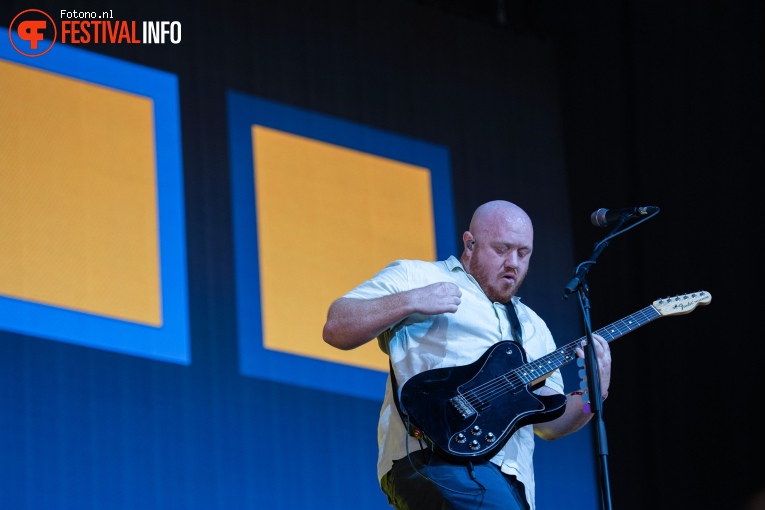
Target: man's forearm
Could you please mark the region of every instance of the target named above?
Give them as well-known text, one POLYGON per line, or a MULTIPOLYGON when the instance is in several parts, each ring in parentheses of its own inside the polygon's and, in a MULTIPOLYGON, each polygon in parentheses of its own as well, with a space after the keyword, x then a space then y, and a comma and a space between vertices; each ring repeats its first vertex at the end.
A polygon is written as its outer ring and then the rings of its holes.
POLYGON ((414 312, 406 292, 368 300, 351 298, 338 298, 329 308, 327 320, 323 332, 324 341, 338 349, 349 350, 367 343, 414 312))

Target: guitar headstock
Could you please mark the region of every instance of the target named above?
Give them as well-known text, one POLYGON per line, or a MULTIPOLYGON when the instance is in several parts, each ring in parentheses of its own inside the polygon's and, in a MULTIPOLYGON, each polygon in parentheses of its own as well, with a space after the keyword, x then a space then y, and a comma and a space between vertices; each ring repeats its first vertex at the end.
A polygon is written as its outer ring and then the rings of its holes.
POLYGON ((692 311, 698 306, 706 305, 710 303, 712 297, 710 293, 705 291, 690 293, 659 299, 653 302, 653 307, 663 316, 688 313, 692 311))

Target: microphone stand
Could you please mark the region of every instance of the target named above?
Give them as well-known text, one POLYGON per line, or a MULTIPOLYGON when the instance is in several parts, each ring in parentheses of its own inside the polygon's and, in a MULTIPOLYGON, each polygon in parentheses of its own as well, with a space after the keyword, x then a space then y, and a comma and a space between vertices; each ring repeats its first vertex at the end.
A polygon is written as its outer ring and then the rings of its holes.
POLYGON ((601 507, 605 509, 612 509, 607 455, 608 451, 605 426, 602 416, 602 404, 598 364, 595 352, 591 347, 593 343, 591 320, 590 314, 589 289, 586 279, 586 275, 599 256, 608 245, 611 238, 618 234, 623 224, 632 216, 627 212, 618 220, 614 229, 608 236, 597 244, 590 258, 578 265, 575 275, 565 288, 564 300, 573 292, 577 292, 583 315, 586 338, 586 345, 583 347, 590 409, 593 414, 596 437, 597 456, 599 461, 601 507))

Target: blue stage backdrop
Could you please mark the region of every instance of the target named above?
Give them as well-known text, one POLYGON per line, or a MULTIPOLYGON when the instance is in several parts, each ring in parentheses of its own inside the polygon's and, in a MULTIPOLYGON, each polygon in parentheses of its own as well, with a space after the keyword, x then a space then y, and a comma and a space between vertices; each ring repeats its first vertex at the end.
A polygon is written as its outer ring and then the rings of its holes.
MULTIPOLYGON (((383 8, 345 0, 320 5, 265 3, 243 7, 226 1, 193 4, 136 2, 116 8, 78 3, 79 12, 98 14, 89 24, 49 1, 0 11, 8 38, 0 42, 0 393, 0 507, 12 509, 387 509, 376 479, 376 427, 388 362, 372 343, 357 352, 334 351, 321 341, 321 328, 328 304, 394 258, 443 258, 456 254, 475 206, 498 197, 520 203, 536 221, 535 258, 521 297, 544 317, 561 344, 582 336, 576 303, 560 300, 574 265, 563 160, 553 48, 548 42, 459 20, 414 2, 390 2, 383 8)), ((589 429, 553 444, 537 441, 538 508, 588 509, 597 507, 594 454, 589 429)), ((564 371, 569 390, 579 384, 573 366, 564 371)))

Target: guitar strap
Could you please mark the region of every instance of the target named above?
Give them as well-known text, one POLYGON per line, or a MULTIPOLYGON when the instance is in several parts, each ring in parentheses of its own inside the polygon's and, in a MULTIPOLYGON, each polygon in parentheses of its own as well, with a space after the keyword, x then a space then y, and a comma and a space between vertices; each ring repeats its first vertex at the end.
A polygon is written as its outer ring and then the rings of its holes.
POLYGON ((520 324, 514 304, 511 300, 505 305, 507 314, 511 327, 511 332, 513 337, 518 343, 522 343, 522 328, 520 324))
MULTIPOLYGON (((511 300, 505 305, 507 314, 511 327, 511 333, 513 337, 519 344, 522 343, 522 330, 514 304, 511 300)), ((392 390, 394 402, 401 418, 404 424, 408 428, 409 422, 405 414, 402 410, 399 400, 398 390, 398 386, 391 361, 389 356, 389 367, 392 390)), ((413 430, 408 433, 419 439, 423 436, 419 430, 413 430)))
POLYGON ((399 400, 398 390, 398 386, 396 378, 393 369, 392 362, 389 356, 389 364, 390 376, 394 402, 401 418, 405 426, 409 425, 405 414, 403 412, 399 400))

